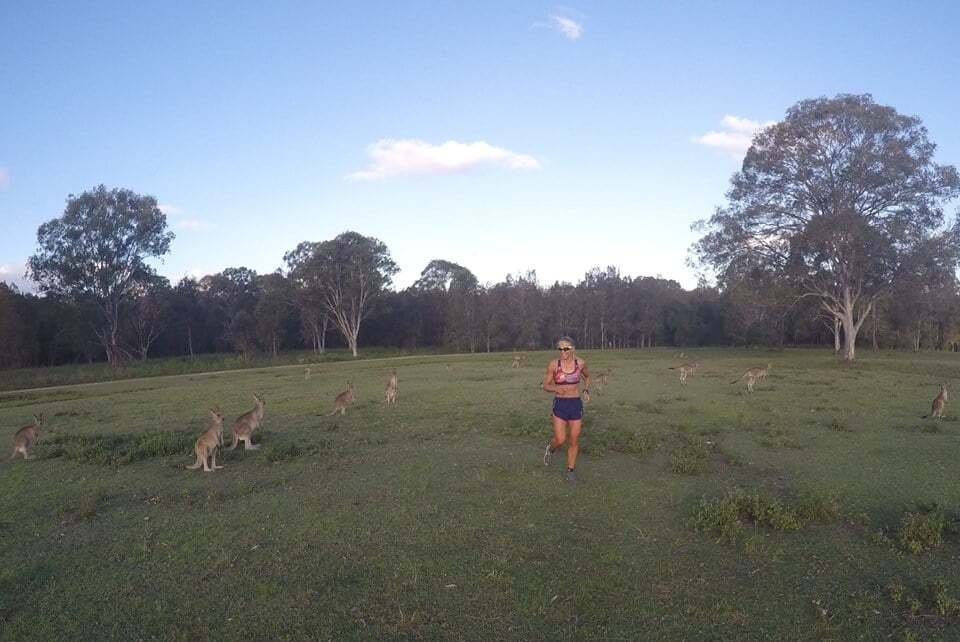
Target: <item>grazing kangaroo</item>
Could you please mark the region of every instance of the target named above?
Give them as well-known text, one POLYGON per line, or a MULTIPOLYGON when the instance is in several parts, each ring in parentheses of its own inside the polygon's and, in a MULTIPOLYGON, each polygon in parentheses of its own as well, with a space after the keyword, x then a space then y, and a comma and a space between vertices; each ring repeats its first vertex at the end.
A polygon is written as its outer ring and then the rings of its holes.
POLYGON ((398 380, 396 370, 392 370, 385 389, 385 403, 395 403, 396 401, 398 389, 398 380))
POLYGON ((195 444, 196 464, 185 467, 189 470, 195 470, 202 467, 205 472, 213 472, 217 469, 221 469, 225 466, 216 466, 215 459, 217 450, 223 443, 223 424, 224 418, 218 406, 210 410, 211 418, 210 426, 198 439, 195 444))
POLYGON ((604 372, 597 375, 595 381, 594 386, 597 393, 603 393, 604 389, 609 383, 609 373, 604 372))
POLYGON ((940 387, 940 393, 933 399, 931 414, 923 417, 924 418, 933 417, 939 419, 943 419, 943 412, 946 404, 949 399, 948 384, 944 383, 940 387))
POLYGON ((512 368, 520 368, 525 360, 525 355, 516 355, 513 359, 513 363, 512 368))
POLYGON ((36 458, 28 453, 37 441, 43 421, 43 414, 33 415, 33 423, 19 429, 14 436, 14 449, 9 459, 13 460, 19 451, 25 460, 31 460, 36 458))
POLYGON ((352 383, 348 381, 348 388, 336 395, 334 402, 334 408, 329 416, 335 415, 338 411, 342 415, 344 415, 347 407, 353 403, 354 399, 354 388, 352 383))
POLYGON ((686 385, 688 377, 693 375, 700 366, 700 362, 695 362, 683 364, 677 367, 670 367, 671 370, 679 370, 679 380, 681 385, 686 385))
POLYGON ((747 384, 747 388, 750 393, 754 392, 754 383, 762 383, 768 375, 772 366, 768 363, 766 368, 758 367, 754 367, 749 369, 742 375, 730 383, 733 384, 745 379, 747 384))
POLYGON ((261 446, 252 444, 252 434, 256 429, 262 425, 264 413, 265 403, 262 397, 258 394, 254 394, 255 407, 242 415, 234 422, 232 429, 232 443, 228 450, 234 450, 240 441, 244 441, 244 450, 256 450, 261 446))

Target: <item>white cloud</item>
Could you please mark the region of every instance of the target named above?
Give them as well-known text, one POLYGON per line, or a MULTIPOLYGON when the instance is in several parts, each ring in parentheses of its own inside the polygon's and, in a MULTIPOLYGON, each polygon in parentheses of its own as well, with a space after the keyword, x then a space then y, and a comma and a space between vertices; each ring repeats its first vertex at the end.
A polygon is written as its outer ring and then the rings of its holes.
POLYGON ((738 159, 742 157, 750 147, 754 135, 762 129, 776 123, 776 121, 761 122, 731 115, 725 115, 722 120, 724 131, 710 131, 693 139, 693 142, 707 146, 720 149, 729 153, 738 159))
POLYGON ((170 216, 175 216, 181 212, 181 208, 171 204, 163 203, 159 203, 158 208, 163 214, 170 216))
POLYGON ((347 179, 361 181, 379 180, 396 176, 447 174, 467 171, 483 165, 495 165, 514 170, 533 170, 542 168, 540 162, 534 157, 494 146, 482 141, 468 143, 449 141, 439 144, 433 144, 417 139, 381 139, 367 148, 372 163, 368 169, 348 174, 347 179))
POLYGON ((184 219, 176 222, 174 225, 177 229, 196 231, 210 229, 214 226, 206 221, 195 219, 184 219))
POLYGON ((6 168, 0 166, 0 188, 4 188, 8 186, 10 177, 9 172, 6 168))
POLYGON ((550 18, 551 24, 556 30, 569 40, 577 40, 581 38, 583 34, 583 28, 580 23, 569 17, 558 14, 553 14, 550 18))
POLYGON ((0 264, 0 282, 5 282, 9 284, 15 285, 22 291, 31 292, 35 292, 37 288, 36 283, 26 276, 27 268, 26 263, 14 263, 0 264))

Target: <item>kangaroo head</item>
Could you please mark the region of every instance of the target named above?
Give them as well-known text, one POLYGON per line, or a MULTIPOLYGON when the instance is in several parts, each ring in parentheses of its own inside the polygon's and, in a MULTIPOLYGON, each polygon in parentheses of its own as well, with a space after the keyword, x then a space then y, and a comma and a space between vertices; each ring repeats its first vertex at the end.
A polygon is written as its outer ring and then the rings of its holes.
POLYGON ((224 418, 220 410, 219 406, 216 406, 210 410, 212 420, 215 425, 222 425, 224 418))
POLYGON ((42 426, 43 422, 43 413, 38 413, 33 416, 34 421, 34 425, 38 428, 42 426))
POLYGON ((254 393, 254 398, 256 405, 260 407, 264 407, 265 406, 265 402, 262 397, 258 394, 254 393))

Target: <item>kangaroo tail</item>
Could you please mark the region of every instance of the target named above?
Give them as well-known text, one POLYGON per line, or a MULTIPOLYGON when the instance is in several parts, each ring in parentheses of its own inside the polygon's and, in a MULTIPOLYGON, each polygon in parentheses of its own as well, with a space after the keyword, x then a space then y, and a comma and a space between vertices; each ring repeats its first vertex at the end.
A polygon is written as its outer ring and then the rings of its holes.
POLYGON ((676 367, 668 367, 668 369, 672 370, 676 370, 678 368, 676 367))
POLYGON ((731 385, 734 384, 738 383, 741 379, 743 377, 739 378, 738 378, 733 381, 730 382, 731 385))

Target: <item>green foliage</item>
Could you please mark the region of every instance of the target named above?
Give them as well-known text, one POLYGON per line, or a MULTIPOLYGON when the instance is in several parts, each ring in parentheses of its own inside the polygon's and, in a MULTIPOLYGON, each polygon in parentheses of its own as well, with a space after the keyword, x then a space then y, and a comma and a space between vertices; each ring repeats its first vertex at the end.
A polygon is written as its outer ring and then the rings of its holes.
POLYGON ((909 586, 898 576, 889 582, 886 588, 891 602, 896 609, 911 617, 922 616, 930 616, 949 617, 960 615, 960 600, 952 594, 950 586, 946 580, 939 578, 915 588, 909 586))
POLYGON ((682 444, 675 448, 671 456, 671 469, 674 473, 689 475, 697 475, 706 472, 709 468, 709 459, 712 449, 706 442, 693 439, 686 439, 682 444))
POLYGON ((900 545, 904 550, 914 554, 918 554, 939 547, 943 541, 943 535, 946 524, 946 518, 943 510, 936 506, 924 508, 917 512, 907 512, 902 519, 897 534, 897 539, 900 545))
POLYGON ((85 463, 107 466, 125 465, 151 458, 191 454, 198 435, 187 431, 148 431, 140 433, 99 434, 81 435, 57 434, 47 440, 44 450, 44 458, 55 458, 60 457, 85 463))
POLYGON ((760 491, 748 492, 740 490, 729 493, 723 497, 711 500, 702 498, 695 510, 690 524, 698 531, 718 535, 721 539, 731 541, 737 538, 745 524, 752 524, 759 527, 766 527, 774 530, 790 532, 800 530, 803 521, 796 509, 786 505, 778 498, 760 491))
POLYGON ((797 498, 796 511, 799 518, 804 522, 831 522, 839 519, 841 512, 839 500, 835 495, 821 492, 804 492, 797 498))
POLYGON ((155 272, 146 260, 168 254, 174 235, 167 228, 166 216, 160 211, 155 197, 138 195, 127 189, 108 190, 102 185, 92 190, 69 198, 62 216, 44 223, 37 232, 38 250, 28 261, 31 275, 43 291, 52 295, 63 295, 79 301, 89 300, 95 304, 100 320, 97 335, 103 345, 111 366, 118 367, 122 358, 118 338, 124 306, 137 292, 157 279, 155 272))

